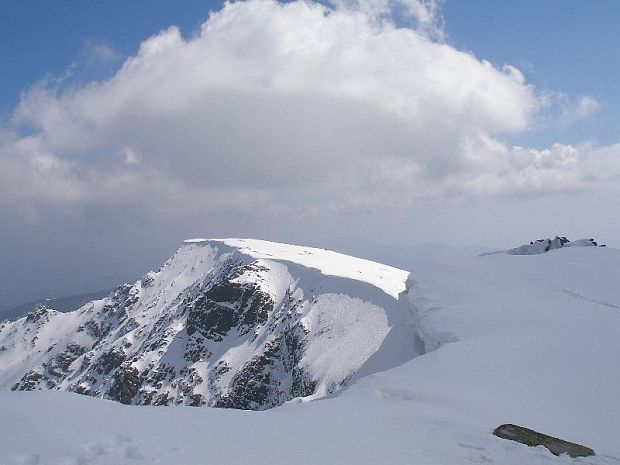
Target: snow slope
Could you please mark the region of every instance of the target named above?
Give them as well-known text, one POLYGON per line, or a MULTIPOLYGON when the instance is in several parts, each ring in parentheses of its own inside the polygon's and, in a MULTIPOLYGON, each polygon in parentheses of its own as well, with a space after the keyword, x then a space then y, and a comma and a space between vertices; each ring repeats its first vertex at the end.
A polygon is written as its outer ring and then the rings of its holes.
POLYGON ((0 388, 18 390, 67 390, 128 403, 166 405, 178 404, 259 409, 275 406, 295 397, 315 398, 328 395, 359 376, 393 367, 416 355, 415 340, 396 297, 404 288, 407 272, 395 268, 325 250, 247 239, 189 240, 156 272, 151 272, 135 284, 121 286, 106 299, 94 301, 73 312, 63 314, 43 307, 21 319, 0 325, 0 388))
POLYGON ((620 456, 620 331, 620 250, 591 247, 570 247, 530 256, 499 254, 471 260, 423 266, 413 272, 402 299, 409 303, 427 354, 371 380, 361 382, 351 390, 379 390, 389 397, 412 399, 412 407, 431 411, 435 418, 475 422, 481 427, 491 428, 502 423, 516 423, 559 437, 588 444, 596 450, 620 456))
POLYGON ((620 251, 611 248, 565 247, 538 255, 492 255, 469 260, 421 265, 408 277, 406 290, 400 294, 401 309, 408 313, 410 328, 418 334, 427 352, 393 368, 364 377, 334 395, 312 402, 291 401, 278 408, 257 412, 222 409, 163 408, 130 406, 64 392, 0 392, 0 463, 66 464, 203 463, 232 464, 403 464, 443 465, 447 463, 556 464, 620 464, 620 344, 620 251), (594 448, 597 456, 584 458, 555 457, 542 447, 533 448, 491 436, 492 429, 503 423, 514 423, 594 448))

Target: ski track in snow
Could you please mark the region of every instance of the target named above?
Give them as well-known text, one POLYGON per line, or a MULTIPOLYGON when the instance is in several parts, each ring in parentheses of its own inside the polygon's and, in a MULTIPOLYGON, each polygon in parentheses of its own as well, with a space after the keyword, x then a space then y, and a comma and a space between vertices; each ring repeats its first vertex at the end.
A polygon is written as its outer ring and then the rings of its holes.
POLYGON ((604 306, 615 309, 620 309, 620 306, 606 302, 586 297, 576 292, 572 291, 568 289, 562 289, 562 291, 566 294, 581 300, 588 301, 599 305, 604 306))

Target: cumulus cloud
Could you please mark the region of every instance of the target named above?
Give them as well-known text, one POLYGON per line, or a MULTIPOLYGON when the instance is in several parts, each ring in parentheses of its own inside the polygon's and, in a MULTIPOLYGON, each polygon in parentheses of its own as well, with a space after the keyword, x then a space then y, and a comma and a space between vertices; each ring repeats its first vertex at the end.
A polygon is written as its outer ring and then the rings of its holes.
POLYGON ((103 43, 98 43, 88 39, 83 45, 80 54, 82 59, 90 63, 102 62, 105 63, 114 61, 118 59, 119 55, 110 45, 103 43))
POLYGON ((473 146, 466 146, 464 150, 471 162, 473 175, 462 181, 466 190, 474 193, 487 194, 537 193, 586 190, 602 186, 613 187, 620 175, 620 144, 606 147, 600 147, 590 143, 575 146, 558 143, 547 149, 528 149, 516 146, 509 147, 487 137, 473 146))
MULTIPOLYGON (((291 208, 371 209, 456 195, 483 196, 511 193, 586 189, 619 176, 620 146, 605 147, 557 145, 542 151, 507 146, 500 138, 529 130, 545 102, 517 68, 507 65, 501 69, 442 42, 436 2, 418 0, 334 2, 334 8, 303 1, 282 4, 267 0, 227 3, 221 11, 212 14, 195 37, 185 40, 175 26, 143 41, 136 56, 129 57, 110 79, 62 88, 44 82, 25 93, 13 116, 12 127, 0 135, 0 202, 31 212, 49 205, 129 209, 140 208, 155 215, 198 214, 219 210, 270 211, 291 208), (399 6, 416 20, 416 27, 397 27, 388 15, 399 6)), ((596 110, 598 103, 590 97, 582 97, 575 110, 584 116, 596 110)))

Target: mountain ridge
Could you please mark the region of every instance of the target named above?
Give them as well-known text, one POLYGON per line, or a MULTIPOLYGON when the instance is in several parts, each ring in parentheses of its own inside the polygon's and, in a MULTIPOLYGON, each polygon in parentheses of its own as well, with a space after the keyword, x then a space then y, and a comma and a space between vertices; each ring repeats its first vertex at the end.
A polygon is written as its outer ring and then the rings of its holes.
POLYGON ((358 371, 366 374, 394 366, 417 354, 415 341, 406 326, 405 315, 399 311, 397 298, 409 273, 385 265, 320 249, 246 239, 190 239, 157 271, 148 273, 136 283, 119 286, 111 295, 63 315, 44 305, 17 321, 0 325, 0 364, 5 367, 0 375, 0 385, 15 390, 55 389, 108 398, 125 403, 165 405, 177 404, 256 409, 271 408, 295 397, 313 398, 328 395, 350 382, 358 371), (391 348, 378 358, 375 353, 386 344, 391 348))

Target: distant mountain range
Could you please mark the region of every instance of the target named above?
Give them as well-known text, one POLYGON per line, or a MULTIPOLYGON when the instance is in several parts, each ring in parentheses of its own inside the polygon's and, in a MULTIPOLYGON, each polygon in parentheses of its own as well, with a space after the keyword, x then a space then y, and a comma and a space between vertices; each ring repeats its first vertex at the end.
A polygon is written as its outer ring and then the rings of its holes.
POLYGON ((13 320, 23 317, 29 312, 42 305, 46 305, 53 308, 57 311, 62 312, 74 311, 90 301, 104 298, 111 293, 113 289, 105 289, 99 291, 88 293, 57 298, 40 299, 13 307, 9 306, 0 307, 0 320, 4 319, 13 320))

